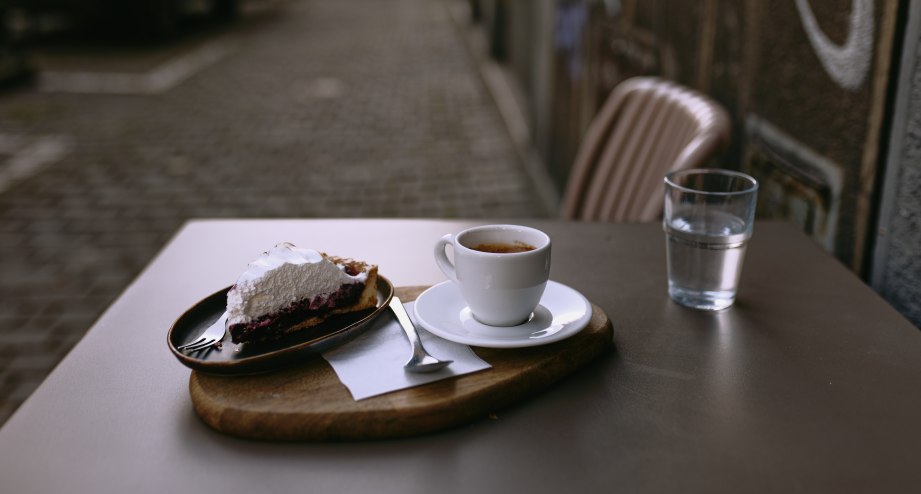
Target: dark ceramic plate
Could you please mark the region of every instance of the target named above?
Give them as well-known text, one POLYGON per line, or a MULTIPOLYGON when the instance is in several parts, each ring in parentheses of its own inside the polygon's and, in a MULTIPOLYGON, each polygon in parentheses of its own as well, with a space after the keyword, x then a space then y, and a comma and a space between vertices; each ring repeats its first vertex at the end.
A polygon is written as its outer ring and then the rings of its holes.
POLYGON ((220 348, 212 348, 188 354, 178 351, 177 347, 195 340, 226 311, 226 295, 230 287, 218 291, 187 310, 171 327, 168 334, 168 346, 175 357, 183 364, 195 370, 215 374, 253 374, 273 371, 299 362, 347 342, 372 327, 373 323, 382 312, 386 310, 393 295, 393 285, 385 278, 378 275, 377 292, 378 301, 376 308, 354 313, 335 315, 320 325, 273 342, 265 343, 235 344, 231 342, 230 335, 226 332, 220 348))

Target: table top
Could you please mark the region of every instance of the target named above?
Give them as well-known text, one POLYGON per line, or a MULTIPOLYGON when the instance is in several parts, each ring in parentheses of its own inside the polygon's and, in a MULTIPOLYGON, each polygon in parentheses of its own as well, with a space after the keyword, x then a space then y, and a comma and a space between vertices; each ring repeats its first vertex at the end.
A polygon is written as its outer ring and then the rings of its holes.
POLYGON ((188 392, 189 370, 178 363, 166 347, 166 332, 177 316, 205 296, 233 282, 249 260, 280 240, 373 262, 398 286, 425 285, 443 281, 431 254, 438 237, 485 221, 411 220, 218 220, 188 222, 0 431, 0 489, 4 492, 402 492, 593 492, 621 488, 624 492, 699 491, 791 492, 910 491, 921 483, 921 333, 846 269, 790 224, 758 223, 747 254, 736 306, 719 313, 698 312, 673 304, 666 295, 664 239, 660 225, 517 221, 546 230, 555 242, 551 278, 575 288, 610 315, 614 327, 615 351, 533 398, 464 427, 409 439, 346 443, 265 443, 228 438, 206 427, 193 412, 188 392))

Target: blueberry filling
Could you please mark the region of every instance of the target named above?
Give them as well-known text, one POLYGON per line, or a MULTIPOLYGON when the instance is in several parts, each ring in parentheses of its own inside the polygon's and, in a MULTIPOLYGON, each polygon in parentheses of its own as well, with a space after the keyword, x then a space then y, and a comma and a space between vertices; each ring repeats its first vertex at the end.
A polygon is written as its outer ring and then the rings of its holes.
POLYGON ((263 316, 248 323, 241 323, 230 325, 228 329, 234 343, 253 342, 260 342, 276 340, 285 335, 285 330, 290 327, 312 317, 323 317, 333 310, 353 305, 357 303, 364 288, 365 283, 354 283, 342 286, 338 291, 326 296, 318 296, 311 299, 304 299, 281 309, 277 312, 263 316))

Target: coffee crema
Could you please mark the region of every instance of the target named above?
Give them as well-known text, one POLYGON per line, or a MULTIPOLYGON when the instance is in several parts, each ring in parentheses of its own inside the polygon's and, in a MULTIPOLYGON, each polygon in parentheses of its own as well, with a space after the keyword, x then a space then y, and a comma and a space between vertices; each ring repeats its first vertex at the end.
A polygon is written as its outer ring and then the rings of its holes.
POLYGON ((533 246, 520 241, 516 241, 512 243, 503 243, 499 242, 495 243, 481 243, 472 248, 474 250, 487 253, 518 253, 531 251, 537 248, 533 246))

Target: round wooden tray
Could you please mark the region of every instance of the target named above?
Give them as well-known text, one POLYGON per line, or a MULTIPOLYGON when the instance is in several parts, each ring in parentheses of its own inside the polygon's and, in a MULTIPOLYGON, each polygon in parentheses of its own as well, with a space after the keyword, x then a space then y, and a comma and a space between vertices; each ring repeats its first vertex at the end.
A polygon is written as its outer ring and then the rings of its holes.
MULTIPOLYGON (((193 371, 190 380, 190 392, 195 411, 209 426, 223 433, 244 438, 293 441, 306 440, 355 440, 405 437, 456 426, 483 418, 545 388, 590 362, 613 346, 613 330, 609 317, 598 307, 593 305, 593 316, 585 329, 568 339, 546 345, 519 349, 494 349, 473 347, 476 354, 492 365, 490 369, 358 401, 354 401, 329 364, 323 358, 311 358, 304 365, 268 374, 249 376, 218 376, 193 371)), ((395 292, 403 301, 412 301, 428 287, 400 287, 395 292)))

